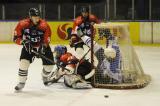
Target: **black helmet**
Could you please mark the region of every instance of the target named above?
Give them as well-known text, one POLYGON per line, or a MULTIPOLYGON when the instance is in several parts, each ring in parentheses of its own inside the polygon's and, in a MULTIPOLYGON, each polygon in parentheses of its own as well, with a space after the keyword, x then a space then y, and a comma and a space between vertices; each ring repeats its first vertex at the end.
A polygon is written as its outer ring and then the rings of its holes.
POLYGON ((88 12, 89 14, 89 7, 82 7, 81 9, 81 13, 84 12, 88 12))
POLYGON ((30 8, 29 11, 29 17, 34 16, 40 16, 40 11, 36 8, 30 8))

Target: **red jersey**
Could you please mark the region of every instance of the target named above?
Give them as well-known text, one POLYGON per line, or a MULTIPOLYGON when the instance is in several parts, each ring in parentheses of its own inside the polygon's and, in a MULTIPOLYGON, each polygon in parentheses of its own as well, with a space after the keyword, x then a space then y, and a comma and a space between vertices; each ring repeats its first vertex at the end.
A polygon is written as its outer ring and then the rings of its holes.
MULTIPOLYGON (((76 27, 82 24, 83 23, 85 23, 85 21, 83 17, 82 16, 78 16, 74 21, 73 26, 73 34, 76 30, 76 27)), ((97 24, 101 22, 100 21, 95 15, 89 14, 88 21, 90 24, 92 22, 97 24)))
MULTIPOLYGON (((73 31, 76 31, 76 27, 80 25, 85 22, 84 18, 82 16, 78 16, 75 20, 73 24, 73 31)), ((100 24, 100 21, 95 15, 89 14, 89 20, 88 18, 89 23, 93 22, 98 24, 99 22, 100 24)))
POLYGON ((63 62, 63 64, 69 65, 74 68, 75 68, 76 64, 78 61, 78 59, 70 53, 68 52, 64 54, 60 57, 60 62, 63 62))
POLYGON ((19 45, 21 45, 22 40, 30 40, 32 45, 32 46, 36 47, 40 45, 41 43, 48 44, 49 44, 51 35, 51 30, 49 26, 45 20, 40 19, 39 23, 37 24, 39 25, 34 25, 32 21, 28 18, 27 19, 21 20, 16 27, 14 33, 14 42, 18 44, 19 45))
POLYGON ((78 37, 77 36, 77 29, 79 26, 83 26, 86 31, 85 35, 90 36, 94 36, 95 32, 94 27, 93 28, 94 23, 98 23, 96 24, 100 23, 100 20, 95 16, 91 14, 90 13, 87 20, 85 20, 82 16, 78 16, 74 21, 73 25, 72 34, 70 42, 70 45, 74 45, 82 42, 80 38, 78 37))

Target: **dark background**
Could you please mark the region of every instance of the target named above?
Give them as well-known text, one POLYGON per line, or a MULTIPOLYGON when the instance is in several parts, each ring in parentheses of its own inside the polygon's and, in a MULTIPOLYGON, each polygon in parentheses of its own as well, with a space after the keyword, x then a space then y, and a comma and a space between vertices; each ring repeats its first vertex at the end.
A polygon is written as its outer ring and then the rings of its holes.
POLYGON ((80 8, 85 5, 89 7, 92 13, 96 15, 102 20, 119 21, 136 21, 140 20, 149 21, 159 20, 160 14, 160 0, 0 0, 0 20, 17 20, 22 19, 28 16, 28 12, 29 8, 34 7, 36 7, 40 9, 42 18, 45 18, 46 20, 57 21, 70 21, 72 20, 79 15, 80 11, 80 8))

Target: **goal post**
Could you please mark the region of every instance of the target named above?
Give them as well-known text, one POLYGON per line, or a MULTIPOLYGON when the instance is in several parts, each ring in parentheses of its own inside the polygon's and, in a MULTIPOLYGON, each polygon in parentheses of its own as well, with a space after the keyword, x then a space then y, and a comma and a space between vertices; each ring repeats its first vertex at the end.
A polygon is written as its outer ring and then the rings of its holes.
POLYGON ((103 23, 99 24, 95 24, 94 26, 96 30, 96 36, 91 38, 92 41, 91 46, 91 61, 94 65, 94 60, 93 55, 95 55, 93 52, 94 45, 93 41, 96 41, 102 48, 102 50, 100 50, 96 53, 97 57, 98 63, 94 77, 92 81, 93 86, 95 87, 102 88, 121 89, 132 89, 145 87, 150 81, 151 79, 150 75, 145 74, 139 60, 137 55, 133 47, 130 39, 129 26, 128 24, 110 23, 103 23))

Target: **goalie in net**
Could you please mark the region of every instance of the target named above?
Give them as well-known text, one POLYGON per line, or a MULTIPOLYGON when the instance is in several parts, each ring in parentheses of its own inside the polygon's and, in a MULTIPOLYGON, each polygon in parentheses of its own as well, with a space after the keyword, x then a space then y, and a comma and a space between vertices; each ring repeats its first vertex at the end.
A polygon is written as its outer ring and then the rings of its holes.
MULTIPOLYGON (((97 57, 98 63, 95 75, 94 74, 93 83, 94 87, 100 87, 116 89, 124 89, 141 88, 147 85, 150 81, 150 76, 145 74, 144 73, 140 63, 130 41, 129 36, 128 26, 124 24, 98 24, 94 26, 98 29, 98 34, 99 36, 94 38, 85 35, 85 31, 83 27, 79 26, 77 29, 77 34, 88 47, 91 48, 92 54, 91 53, 91 58, 93 58, 93 54, 97 57)), ((94 60, 94 59, 91 59, 93 64, 94 60)))

